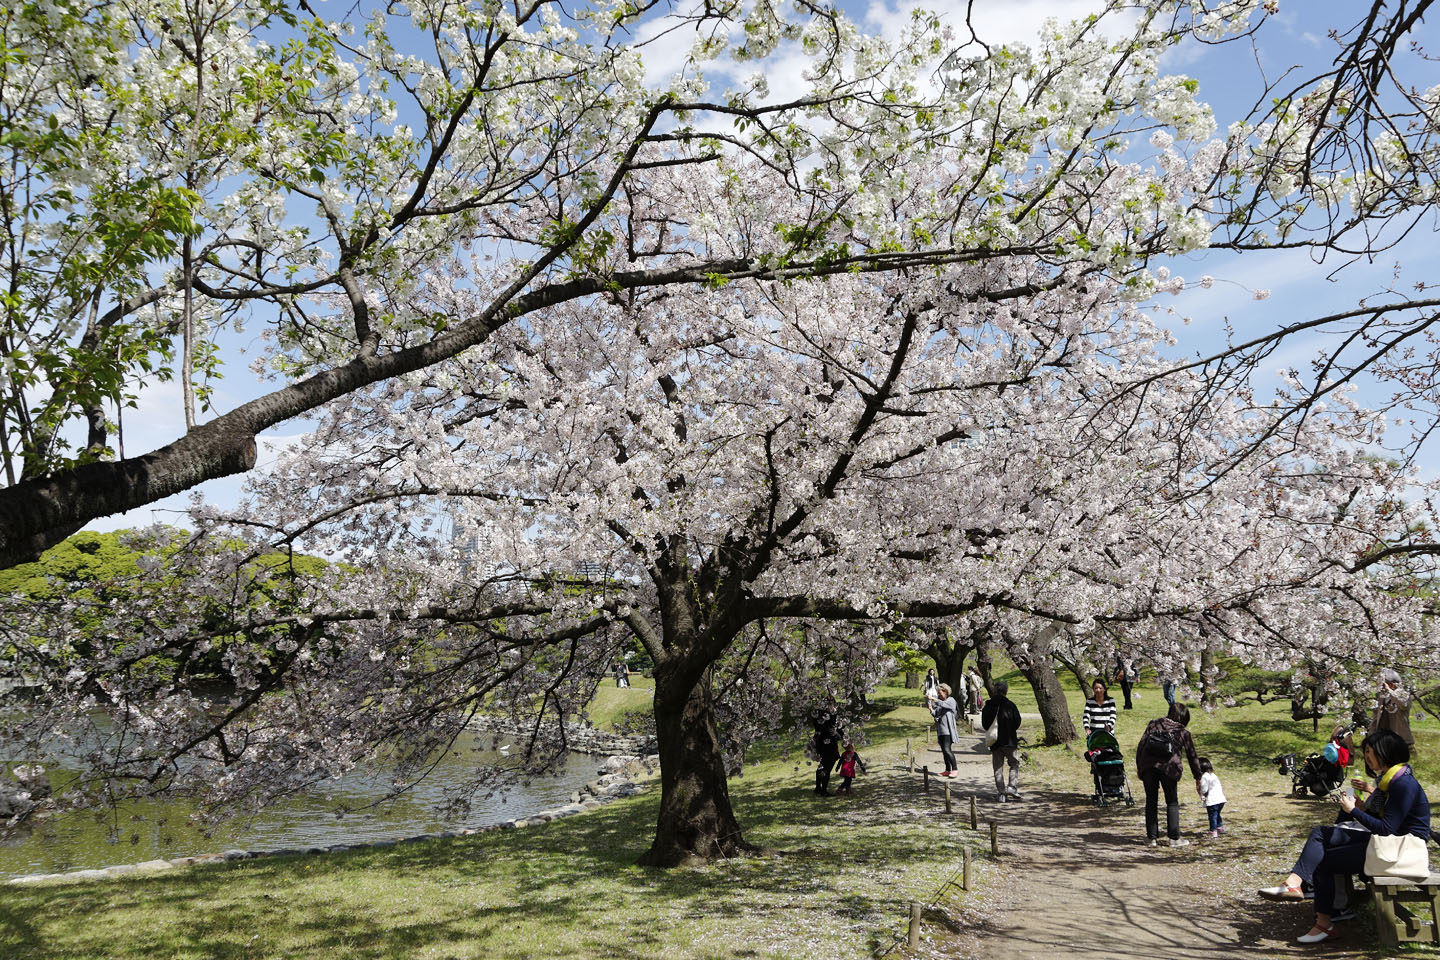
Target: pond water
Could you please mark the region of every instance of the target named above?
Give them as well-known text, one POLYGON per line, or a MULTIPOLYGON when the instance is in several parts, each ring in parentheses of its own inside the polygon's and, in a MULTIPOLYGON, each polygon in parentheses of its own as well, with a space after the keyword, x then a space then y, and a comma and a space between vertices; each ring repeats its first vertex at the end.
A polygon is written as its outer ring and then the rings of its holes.
POLYGON ((459 743, 427 779, 399 799, 337 819, 336 806, 360 807, 383 796, 389 783, 379 770, 358 770, 306 796, 271 808, 254 818, 223 823, 209 835, 189 824, 189 808, 181 802, 139 804, 102 818, 89 814, 72 814, 43 821, 0 843, 0 878, 90 868, 219 852, 229 849, 266 850, 352 844, 493 824, 561 805, 583 784, 594 779, 602 758, 575 754, 558 774, 500 788, 491 797, 476 796, 468 816, 459 820, 442 820, 436 815, 446 788, 459 782, 478 762, 504 762, 506 757, 483 750, 491 742, 489 735, 459 743))

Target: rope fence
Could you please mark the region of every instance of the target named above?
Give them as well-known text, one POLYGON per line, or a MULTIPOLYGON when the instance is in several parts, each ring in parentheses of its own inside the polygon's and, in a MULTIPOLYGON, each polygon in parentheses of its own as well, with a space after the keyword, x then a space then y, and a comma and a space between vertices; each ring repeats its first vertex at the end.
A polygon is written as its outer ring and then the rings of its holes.
MULTIPOLYGON (((967 846, 962 848, 962 864, 940 884, 925 901, 913 900, 908 902, 908 922, 903 933, 895 934, 887 946, 872 955, 877 958, 887 957, 904 943, 911 952, 919 949, 922 919, 925 910, 934 909, 953 887, 969 892, 972 888, 973 878, 972 849, 967 846)), ((989 823, 991 857, 998 857, 1000 853, 998 823, 992 819, 989 823)), ((978 831, 979 825, 976 794, 969 794, 969 826, 972 831, 978 831)), ((946 814, 954 814, 951 784, 948 780, 944 784, 944 809, 946 814)), ((906 761, 910 775, 916 773, 915 760, 908 737, 906 743, 906 761)), ((922 778, 922 792, 928 794, 930 787, 930 773, 928 764, 920 767, 922 778)))

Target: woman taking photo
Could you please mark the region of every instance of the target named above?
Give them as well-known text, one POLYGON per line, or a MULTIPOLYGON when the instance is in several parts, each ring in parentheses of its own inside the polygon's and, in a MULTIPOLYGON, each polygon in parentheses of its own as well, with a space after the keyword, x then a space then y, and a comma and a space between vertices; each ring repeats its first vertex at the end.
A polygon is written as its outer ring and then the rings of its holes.
POLYGON ((1334 825, 1313 828, 1291 872, 1279 886, 1260 889, 1259 896, 1271 900, 1302 900, 1302 883, 1309 883, 1314 889, 1314 923, 1308 932, 1296 939, 1303 944, 1320 943, 1335 936, 1335 875, 1361 873, 1371 835, 1390 836, 1409 834, 1428 841, 1430 834, 1430 815, 1428 799, 1409 766, 1410 751, 1402 736, 1391 730, 1380 730, 1366 737, 1362 750, 1367 770, 1378 775, 1374 791, 1362 779, 1351 780, 1358 794, 1370 793, 1369 798, 1342 794, 1339 800, 1342 810, 1334 825))

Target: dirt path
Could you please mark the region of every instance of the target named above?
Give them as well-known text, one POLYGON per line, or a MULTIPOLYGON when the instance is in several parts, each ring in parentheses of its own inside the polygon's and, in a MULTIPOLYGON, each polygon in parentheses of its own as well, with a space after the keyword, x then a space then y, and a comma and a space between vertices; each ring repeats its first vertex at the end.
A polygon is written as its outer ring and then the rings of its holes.
POLYGON ((1143 841, 1143 790, 1132 776, 1135 806, 1093 807, 1086 768, 1076 759, 1077 776, 1060 785, 1028 783, 1022 767, 1022 802, 997 803, 988 753, 981 753, 980 736, 963 736, 956 748, 961 768, 952 788, 961 795, 978 794, 981 821, 997 820, 1002 854, 999 868, 989 867, 983 891, 964 911, 940 955, 995 960, 1038 960, 1122 958, 1220 958, 1267 956, 1371 957, 1375 931, 1364 914, 1350 925, 1355 931, 1332 944, 1308 948, 1292 943, 1310 918, 1310 905, 1264 903, 1252 892, 1279 870, 1273 824, 1266 855, 1242 838, 1265 834, 1265 819, 1293 813, 1287 798, 1276 793, 1242 804, 1243 812, 1227 816, 1227 835, 1214 841, 1204 837, 1205 813, 1195 796, 1186 797, 1189 779, 1181 782, 1182 828, 1192 845, 1181 849, 1151 848, 1143 841))

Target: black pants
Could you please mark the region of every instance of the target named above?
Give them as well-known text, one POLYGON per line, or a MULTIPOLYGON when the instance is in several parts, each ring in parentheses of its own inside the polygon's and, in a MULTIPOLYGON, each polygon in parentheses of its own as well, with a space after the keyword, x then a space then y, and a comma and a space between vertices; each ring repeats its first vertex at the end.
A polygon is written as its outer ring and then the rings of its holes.
POLYGON ((1155 771, 1147 771, 1140 774, 1145 793, 1145 822, 1147 839, 1156 840, 1159 836, 1158 817, 1158 792, 1163 788, 1167 810, 1167 836, 1171 839, 1178 839, 1180 835, 1179 826, 1179 811, 1177 790, 1178 780, 1168 778, 1155 771))
POLYGON ((1132 694, 1133 682, 1122 675, 1120 682, 1123 694, 1123 708, 1128 710, 1132 708, 1132 694))
POLYGON ((951 736, 944 734, 937 734, 937 739, 944 762, 946 772, 955 771, 958 766, 953 750, 951 736))
POLYGON ((819 759, 819 765, 817 769, 815 792, 819 794, 827 794, 832 771, 839 762, 839 753, 832 754, 822 754, 819 759))

